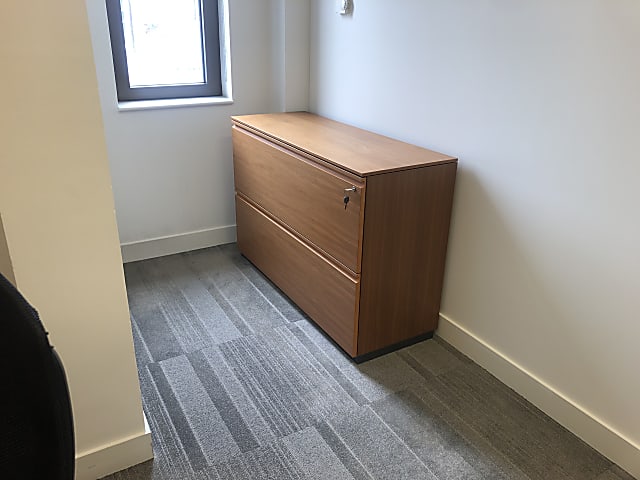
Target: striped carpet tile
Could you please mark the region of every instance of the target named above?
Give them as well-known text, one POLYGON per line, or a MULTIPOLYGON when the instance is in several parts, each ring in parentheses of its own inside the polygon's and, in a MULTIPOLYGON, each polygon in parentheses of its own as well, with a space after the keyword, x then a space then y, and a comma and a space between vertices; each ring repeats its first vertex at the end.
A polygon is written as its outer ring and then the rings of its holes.
POLYGON ((440 339, 432 339, 356 366, 294 304, 240 254, 233 244, 124 265, 144 410, 152 431, 154 460, 106 477, 110 480, 395 480, 482 480, 628 480, 633 478, 440 339))

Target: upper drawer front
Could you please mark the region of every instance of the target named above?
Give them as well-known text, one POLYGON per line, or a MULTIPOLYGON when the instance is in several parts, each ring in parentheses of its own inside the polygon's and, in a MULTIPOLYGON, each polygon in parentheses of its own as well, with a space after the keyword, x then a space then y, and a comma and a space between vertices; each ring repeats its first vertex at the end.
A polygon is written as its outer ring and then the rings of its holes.
POLYGON ((235 186, 237 190, 268 211, 343 265, 356 273, 360 272, 359 253, 361 203, 364 193, 364 183, 357 184, 325 167, 250 133, 234 127, 233 133, 235 186), (345 190, 355 186, 357 191, 348 193, 349 201, 345 209, 344 200, 345 190))

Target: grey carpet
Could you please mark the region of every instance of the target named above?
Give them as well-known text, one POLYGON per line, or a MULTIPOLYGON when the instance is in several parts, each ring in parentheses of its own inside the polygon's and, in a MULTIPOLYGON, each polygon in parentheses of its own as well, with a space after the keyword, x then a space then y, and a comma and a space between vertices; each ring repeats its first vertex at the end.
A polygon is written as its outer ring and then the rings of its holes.
POLYGON ((633 478, 440 339, 429 340, 360 365, 353 364, 292 303, 239 254, 235 244, 177 255, 127 264, 125 268, 132 323, 144 408, 152 430, 155 460, 106 477, 113 480, 342 479, 490 479, 627 480, 633 478))

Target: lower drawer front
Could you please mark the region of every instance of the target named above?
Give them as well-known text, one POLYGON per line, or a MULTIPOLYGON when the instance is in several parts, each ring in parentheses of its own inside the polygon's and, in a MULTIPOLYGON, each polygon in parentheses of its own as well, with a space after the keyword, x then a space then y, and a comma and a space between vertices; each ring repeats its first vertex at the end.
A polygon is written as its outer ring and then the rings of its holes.
POLYGON ((359 291, 359 279, 355 279, 340 270, 289 232, 240 197, 236 195, 237 240, 240 251, 280 288, 350 355, 356 356, 355 334, 356 308, 359 291))

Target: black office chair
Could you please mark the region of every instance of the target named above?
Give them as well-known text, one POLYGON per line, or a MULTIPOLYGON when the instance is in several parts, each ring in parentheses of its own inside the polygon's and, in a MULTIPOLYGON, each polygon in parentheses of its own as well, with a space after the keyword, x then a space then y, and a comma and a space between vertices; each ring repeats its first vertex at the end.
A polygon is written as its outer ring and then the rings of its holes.
POLYGON ((75 448, 71 405, 65 373, 60 359, 48 340, 47 335, 36 311, 7 279, 0 274, 0 480, 73 480, 75 468, 75 448))

